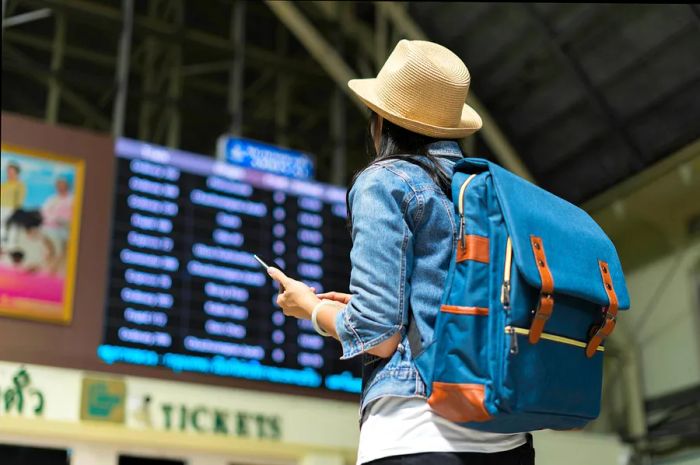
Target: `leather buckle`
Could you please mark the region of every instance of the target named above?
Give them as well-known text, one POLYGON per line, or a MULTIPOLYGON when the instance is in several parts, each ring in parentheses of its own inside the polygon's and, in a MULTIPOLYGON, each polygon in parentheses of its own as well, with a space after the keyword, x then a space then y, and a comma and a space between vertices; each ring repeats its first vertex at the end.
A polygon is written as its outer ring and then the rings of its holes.
POLYGON ((541 284, 537 308, 533 311, 534 315, 532 320, 528 339, 530 343, 534 344, 538 342, 544 329, 546 323, 550 318, 553 312, 554 302, 553 294, 554 290, 554 282, 553 277, 548 265, 544 249, 544 245, 541 238, 537 236, 531 235, 530 237, 533 254, 538 272, 540 276, 541 284))
POLYGON ((608 337, 612 333, 615 328, 616 324, 616 316, 609 313, 606 308, 605 321, 604 323, 597 332, 604 337, 608 337))
POLYGON ((535 315, 533 318, 543 320, 546 322, 551 317, 553 306, 553 298, 551 294, 545 293, 540 293, 540 295, 536 309, 531 312, 535 315))
POLYGON ((531 325, 528 339, 530 343, 534 344, 538 342, 544 329, 546 323, 550 318, 553 312, 554 302, 553 294, 541 292, 536 309, 532 311, 534 313, 531 325))
POLYGON ((586 347, 586 355, 589 359, 595 354, 598 348, 611 334, 614 330, 616 325, 616 315, 609 313, 606 308, 606 311, 603 324, 597 327, 594 332, 586 347))
POLYGON ((586 347, 586 357, 591 358, 596 353, 597 349, 613 331, 616 325, 616 319, 618 308, 618 300, 615 292, 607 263, 599 260, 599 265, 603 284, 610 303, 609 307, 603 307, 603 321, 600 325, 596 327, 586 347))

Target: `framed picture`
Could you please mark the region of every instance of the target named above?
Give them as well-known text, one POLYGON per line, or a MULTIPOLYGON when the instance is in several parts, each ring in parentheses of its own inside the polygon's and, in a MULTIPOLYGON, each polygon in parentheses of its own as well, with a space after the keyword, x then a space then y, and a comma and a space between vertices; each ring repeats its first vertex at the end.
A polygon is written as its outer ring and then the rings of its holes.
POLYGON ((72 317, 84 176, 84 161, 66 156, 40 152, 2 144, 0 163, 0 315, 66 324, 70 322, 72 317))

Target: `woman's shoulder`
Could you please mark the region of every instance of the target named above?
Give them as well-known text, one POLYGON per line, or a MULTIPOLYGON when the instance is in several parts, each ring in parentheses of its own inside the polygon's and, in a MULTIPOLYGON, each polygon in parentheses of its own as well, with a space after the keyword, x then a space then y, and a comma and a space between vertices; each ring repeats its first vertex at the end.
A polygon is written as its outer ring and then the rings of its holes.
POLYGON ((396 168, 395 163, 388 163, 383 161, 371 165, 359 174, 350 190, 348 197, 352 210, 367 208, 375 208, 367 206, 387 203, 400 205, 403 210, 416 198, 416 192, 410 180, 406 175, 396 168))
POLYGON ((374 163, 361 172, 356 179, 352 190, 376 189, 383 190, 395 190, 412 191, 411 177, 406 171, 404 165, 410 165, 409 163, 399 160, 383 160, 374 163))
POLYGON ((430 186, 434 184, 431 178, 422 167, 415 163, 401 159, 389 159, 376 162, 362 172, 358 177, 356 182, 392 182, 396 184, 402 184, 413 190, 419 190, 426 185, 430 186))

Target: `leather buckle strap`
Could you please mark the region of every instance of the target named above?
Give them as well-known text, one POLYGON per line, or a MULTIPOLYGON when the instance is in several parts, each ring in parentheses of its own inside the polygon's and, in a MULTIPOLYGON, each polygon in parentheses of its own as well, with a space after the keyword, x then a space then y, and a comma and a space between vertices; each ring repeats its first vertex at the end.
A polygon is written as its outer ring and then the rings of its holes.
POLYGON ((538 342, 544 330, 545 324, 550 318, 553 312, 554 303, 554 299, 551 294, 544 293, 540 293, 537 306, 535 310, 533 310, 533 316, 528 339, 530 343, 534 344, 538 342))
POLYGON ((596 353, 597 349, 613 331, 616 325, 616 318, 618 310, 618 301, 611 277, 609 268, 606 262, 599 260, 599 266, 604 287, 610 304, 603 310, 603 323, 593 328, 591 338, 586 347, 586 355, 589 359, 596 353))
POLYGON ((550 318, 552 313, 554 301, 553 297, 549 294, 541 293, 535 313, 533 319, 543 320, 545 322, 550 318))
POLYGON ((586 355, 589 359, 595 354, 598 348, 613 331, 616 325, 616 316, 609 314, 609 306, 605 311, 604 323, 601 325, 593 328, 594 332, 586 347, 586 355))
POLYGON ((532 320, 528 339, 530 343, 534 344, 538 342, 544 329, 546 323, 550 318, 553 312, 554 302, 553 294, 554 288, 554 283, 552 273, 548 266, 543 244, 541 238, 533 235, 530 236, 533 253, 541 280, 541 287, 537 307, 533 311, 534 315, 532 320))

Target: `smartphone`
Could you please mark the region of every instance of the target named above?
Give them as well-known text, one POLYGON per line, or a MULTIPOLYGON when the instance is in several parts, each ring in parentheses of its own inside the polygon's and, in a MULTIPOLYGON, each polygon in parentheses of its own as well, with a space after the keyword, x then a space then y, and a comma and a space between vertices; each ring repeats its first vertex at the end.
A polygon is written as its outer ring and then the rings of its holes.
MULTIPOLYGON (((255 254, 253 254, 253 257, 267 270, 269 270, 270 266, 268 265, 261 259, 255 254)), ((284 292, 284 287, 280 284, 282 283, 278 283, 281 292, 284 292)), ((272 280, 276 283, 278 282, 276 281, 272 280)))
POLYGON ((264 261, 257 256, 258 255, 253 254, 253 256, 267 271, 270 267, 264 261))

